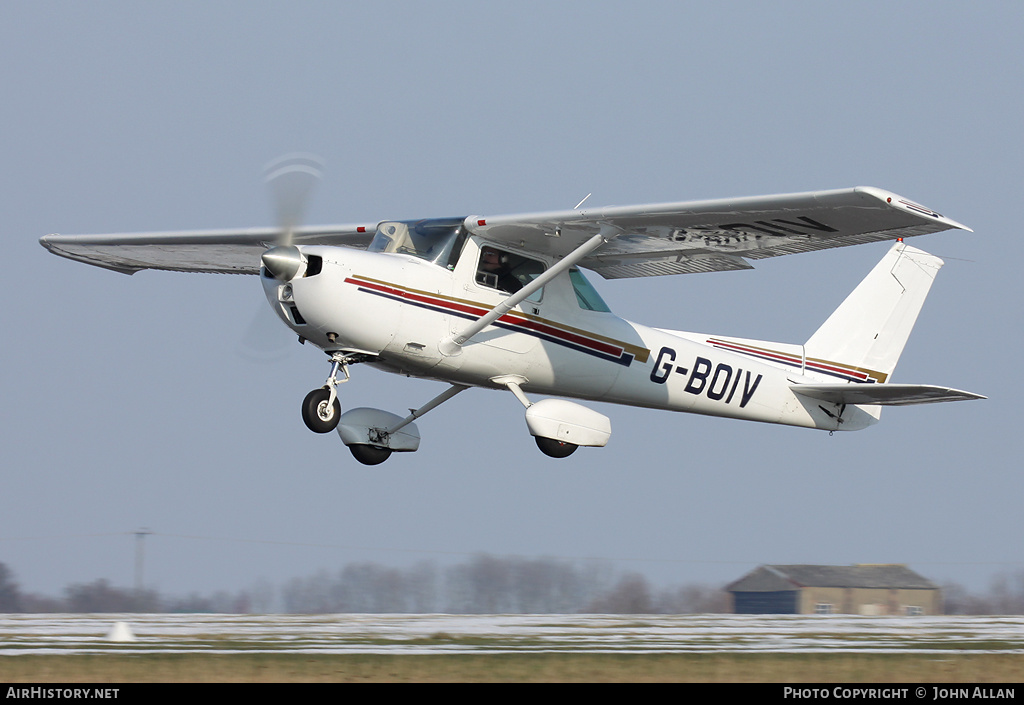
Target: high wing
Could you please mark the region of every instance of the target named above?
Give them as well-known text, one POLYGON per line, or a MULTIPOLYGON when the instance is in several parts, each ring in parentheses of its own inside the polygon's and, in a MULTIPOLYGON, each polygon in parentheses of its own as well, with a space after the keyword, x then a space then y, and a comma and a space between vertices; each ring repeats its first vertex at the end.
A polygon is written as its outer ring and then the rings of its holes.
MULTIPOLYGON (((749 260, 925 234, 953 228, 969 228, 895 194, 871 186, 851 189, 756 197, 485 217, 469 216, 463 223, 468 232, 511 247, 560 257, 569 253, 600 232, 610 240, 579 263, 607 278, 750 269, 749 260)), ((145 269, 219 273, 258 274, 261 254, 275 243, 281 232, 277 228, 62 236, 46 235, 39 242, 56 255, 129 274, 145 269)), ((375 224, 303 227, 295 230, 291 242, 297 245, 335 245, 365 248, 373 238, 375 224)))
POLYGON ((919 235, 955 228, 971 230, 963 225, 893 193, 869 186, 849 189, 733 199, 565 211, 533 214, 467 218, 465 225, 473 233, 499 243, 556 256, 565 255, 602 230, 614 238, 579 263, 609 279, 685 273, 750 269, 749 260, 919 235))
MULTIPOLYGON (((281 235, 280 228, 252 228, 254 229, 131 233, 96 235, 46 235, 39 242, 52 253, 74 260, 128 274, 147 269, 212 273, 257 274, 260 268, 260 257, 281 235)), ((298 245, 340 245, 364 248, 371 242, 376 225, 370 224, 299 227, 291 234, 291 243, 298 245)))

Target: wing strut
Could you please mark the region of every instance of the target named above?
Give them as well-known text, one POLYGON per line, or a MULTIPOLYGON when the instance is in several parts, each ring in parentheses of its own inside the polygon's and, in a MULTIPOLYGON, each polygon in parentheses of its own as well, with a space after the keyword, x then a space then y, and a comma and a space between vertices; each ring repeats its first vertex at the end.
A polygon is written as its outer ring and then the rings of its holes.
POLYGON ((473 337, 556 277, 567 271, 590 253, 616 236, 620 230, 611 226, 604 225, 600 232, 561 259, 520 290, 508 297, 459 333, 442 340, 439 345, 440 352, 446 356, 454 356, 459 354, 463 345, 473 337))
POLYGON ((454 384, 418 409, 410 409, 410 414, 398 423, 392 426, 388 427, 384 433, 388 435, 396 432, 443 403, 468 388, 466 385, 454 384))

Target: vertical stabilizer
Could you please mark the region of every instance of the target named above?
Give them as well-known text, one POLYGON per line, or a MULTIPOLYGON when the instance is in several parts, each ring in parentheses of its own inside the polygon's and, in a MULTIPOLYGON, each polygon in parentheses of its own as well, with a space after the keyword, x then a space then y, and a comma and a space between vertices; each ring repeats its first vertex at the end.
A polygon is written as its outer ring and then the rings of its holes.
POLYGON ((934 279, 943 262, 940 258, 898 241, 839 307, 805 344, 806 359, 826 361, 857 369, 866 374, 865 381, 886 382, 894 370, 934 279))

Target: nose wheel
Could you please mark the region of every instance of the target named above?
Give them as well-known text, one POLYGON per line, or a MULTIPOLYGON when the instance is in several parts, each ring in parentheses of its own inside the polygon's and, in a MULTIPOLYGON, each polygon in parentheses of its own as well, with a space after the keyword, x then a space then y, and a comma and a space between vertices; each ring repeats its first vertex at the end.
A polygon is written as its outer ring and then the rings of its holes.
POLYGON ((301 412, 304 423, 313 432, 323 434, 334 430, 338 425, 341 414, 341 405, 337 395, 337 386, 349 380, 348 364, 359 362, 366 356, 341 352, 331 353, 331 372, 322 388, 311 391, 303 400, 301 412), (338 379, 339 371, 344 375, 344 379, 338 379))
POLYGON ((341 405, 334 390, 326 387, 311 391, 302 402, 302 417, 305 424, 311 431, 322 434, 331 432, 337 427, 341 414, 341 405))

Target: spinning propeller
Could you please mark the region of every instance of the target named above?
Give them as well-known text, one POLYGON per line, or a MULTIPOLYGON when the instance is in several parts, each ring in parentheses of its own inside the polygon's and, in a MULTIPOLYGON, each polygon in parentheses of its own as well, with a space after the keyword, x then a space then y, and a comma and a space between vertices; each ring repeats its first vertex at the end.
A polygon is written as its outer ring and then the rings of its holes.
MULTIPOLYGON (((293 244, 296 230, 302 225, 311 195, 322 175, 323 161, 316 155, 297 153, 283 155, 264 166, 264 179, 269 188, 279 231, 270 246, 261 256, 261 262, 271 276, 282 282, 290 281, 298 273, 305 259, 293 244)), ((253 362, 272 362, 286 358, 291 350, 291 341, 284 335, 280 323, 265 304, 260 304, 240 340, 237 353, 253 362)))
POLYGON ((283 156, 268 163, 264 169, 265 181, 270 188, 276 210, 279 233, 273 246, 262 254, 261 261, 269 274, 280 281, 285 282, 295 277, 304 262, 301 252, 293 245, 296 230, 301 224, 312 192, 322 175, 323 161, 314 155, 293 153, 283 156))

